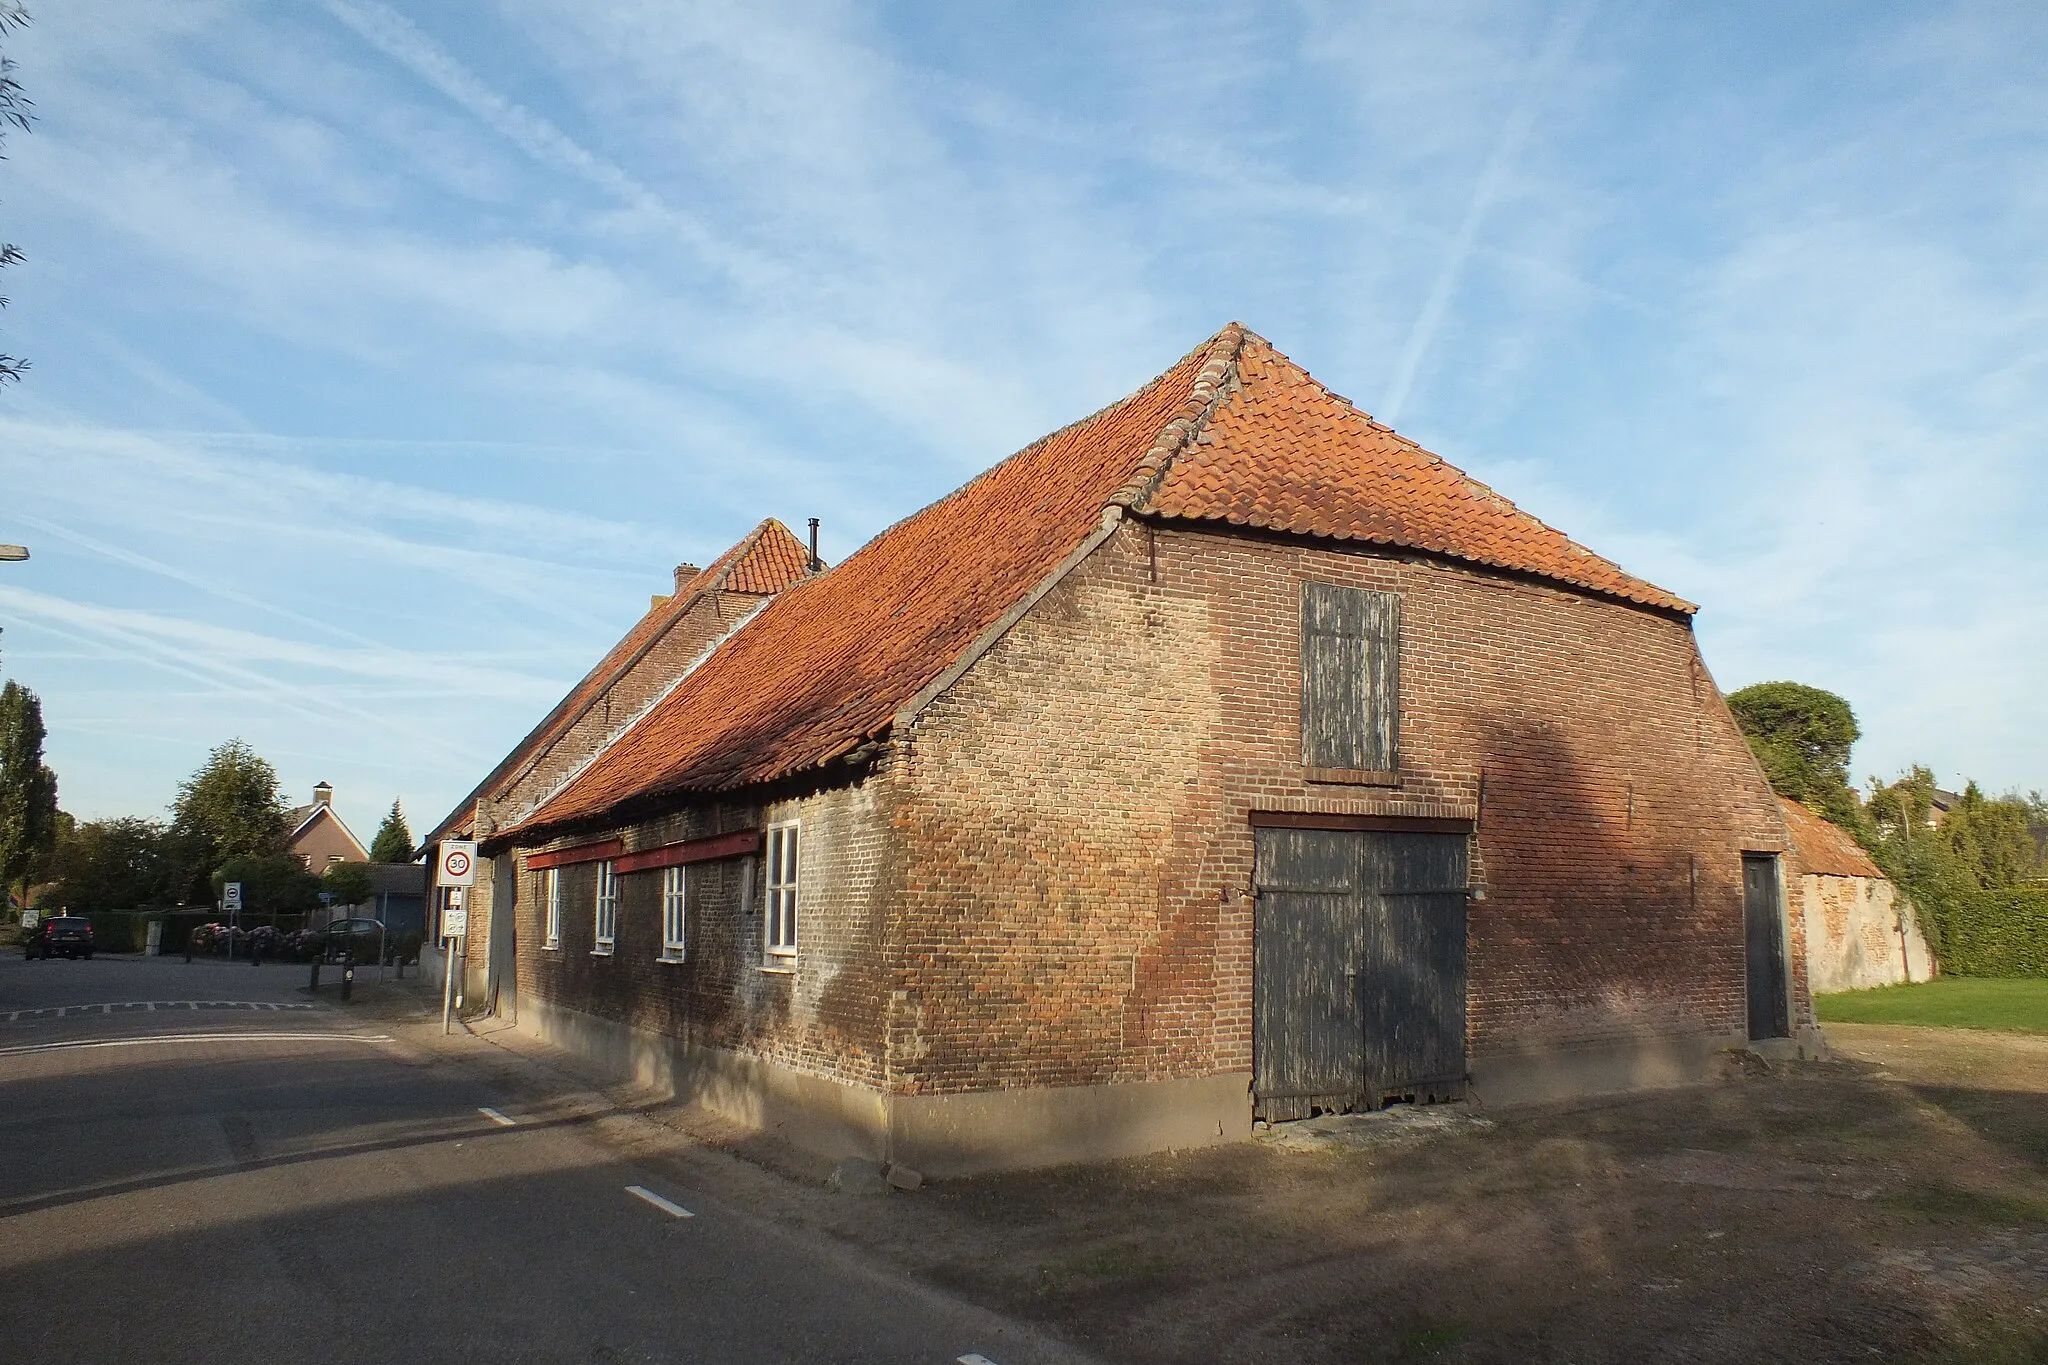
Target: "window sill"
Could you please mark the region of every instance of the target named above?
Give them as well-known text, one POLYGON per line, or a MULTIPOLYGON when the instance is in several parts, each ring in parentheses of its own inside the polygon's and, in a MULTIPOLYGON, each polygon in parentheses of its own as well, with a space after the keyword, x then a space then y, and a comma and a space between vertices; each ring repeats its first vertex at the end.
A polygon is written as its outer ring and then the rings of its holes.
POLYGON ((591 951, 590 955, 594 957, 609 957, 614 955, 614 948, 611 946, 599 946, 591 951))
POLYGON ((1371 770, 1361 769, 1304 767, 1304 780, 1310 783, 1397 788, 1403 784, 1400 770, 1371 770))
POLYGON ((795 960, 773 960, 763 963, 759 969, 763 974, 786 975, 794 975, 797 971, 795 960))
POLYGON ((544 951, 551 951, 558 952, 562 950, 562 943, 558 940, 544 943, 542 947, 544 951))
POLYGON ((672 965, 682 965, 688 960, 686 954, 679 952, 665 952, 656 958, 657 963, 672 965))

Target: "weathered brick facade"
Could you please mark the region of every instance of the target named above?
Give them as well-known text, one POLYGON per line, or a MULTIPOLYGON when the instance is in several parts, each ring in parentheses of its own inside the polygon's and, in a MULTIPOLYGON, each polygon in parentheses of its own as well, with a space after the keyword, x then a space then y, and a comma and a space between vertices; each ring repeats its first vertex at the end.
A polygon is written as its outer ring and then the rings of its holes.
MULTIPOLYGON (((562 789, 485 839, 502 868, 491 913, 514 916, 519 1005, 539 1029, 762 1118, 775 1108, 816 1147, 904 1155, 955 1170, 1217 1140, 1249 1131, 1255 1019, 1256 827, 1394 828, 1452 840, 1450 907, 1465 907, 1465 1056, 1482 1099, 1670 1081, 1703 1074, 1714 1050, 1749 1037, 1744 855, 1787 852, 1785 820, 1698 655, 1689 604, 1599 558, 1351 408, 1258 339, 1232 327, 1132 398, 1051 436, 884 534, 835 570, 789 587, 568 782, 538 761, 523 793, 562 789), (1398 633, 1399 766, 1343 771, 1305 766, 1303 592, 1309 583, 1383 604, 1373 629, 1398 633), (766 956, 762 830, 800 822, 799 950, 792 966, 766 956), (661 962, 660 861, 690 861, 688 960, 661 962), (597 859, 625 861, 613 951, 592 951, 597 859), (542 947, 542 864, 558 863, 563 941, 542 947)), ((1777 906, 1788 988, 1759 996, 1805 1047, 1815 1042, 1798 921, 1777 906)))
POLYGON ((1745 1024, 1741 853, 1788 847, 1777 808, 1680 619, 1628 605, 1430 561, 1243 536, 1127 525, 934 705, 911 733, 899 819, 907 856, 900 991, 914 993, 925 1038, 922 1061, 895 1074, 903 1088, 1075 1084, 1250 1069, 1252 811, 1310 811, 1476 818, 1475 899, 1470 912, 1470 1039, 1475 1056, 1503 1046, 1596 1043, 1678 1033, 1740 1036, 1745 1024), (1399 593, 1403 601, 1402 778, 1396 789, 1305 781, 1301 757, 1298 600, 1305 579, 1399 593))
MULTIPOLYGON (((803 830, 801 952, 793 975, 764 971, 759 860, 739 857, 692 866, 690 960, 662 963, 658 871, 622 876, 616 951, 592 956, 594 863, 562 868, 563 946, 541 950, 539 872, 523 874, 518 925, 520 995, 698 1046, 732 1050, 898 1096, 1095 1085, 1247 1073, 1252 1053, 1252 811, 1467 817, 1477 822, 1470 932, 1470 1043, 1475 1063, 1500 1050, 1616 1044, 1678 1035, 1739 1042, 1745 1025, 1741 853, 1785 850, 1785 826, 1680 617, 1419 557, 1128 522, 1017 622, 858 778, 805 795, 701 804, 628 826, 584 830, 547 848, 621 839, 627 852, 798 818, 803 830), (1304 580, 1398 592, 1404 605, 1400 785, 1370 788, 1305 780, 1300 736, 1298 600, 1304 580)), ((1803 987, 1794 1012, 1811 1024, 1803 987)))

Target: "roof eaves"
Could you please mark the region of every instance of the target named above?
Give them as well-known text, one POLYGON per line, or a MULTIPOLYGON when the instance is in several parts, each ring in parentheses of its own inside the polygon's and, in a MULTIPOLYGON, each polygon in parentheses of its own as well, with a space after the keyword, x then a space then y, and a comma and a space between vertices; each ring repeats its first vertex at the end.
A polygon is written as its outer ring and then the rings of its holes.
POLYGON ((1691 617, 1699 611, 1698 605, 1657 588, 1655 596, 1645 593, 1632 593, 1483 556, 1422 544, 1401 537, 1364 534, 1341 530, 1325 532, 1268 526, 1256 520, 1223 512, 1197 516, 1141 510, 1136 514, 1146 521, 1161 525, 1177 524, 1193 526, 1226 525, 1291 538, 1364 544, 1492 570, 1524 580, 1536 580, 1577 593, 1611 600, 1678 617, 1691 617))
POLYGON ((562 732, 590 711, 603 696, 647 656, 706 593, 722 589, 769 532, 776 531, 800 544, 778 518, 769 517, 647 614, 662 613, 663 617, 640 645, 608 671, 600 672, 604 661, 583 678, 425 838, 421 848, 468 831, 478 801, 495 799, 497 794, 519 783, 550 751, 562 732), (571 706, 581 693, 582 705, 571 706))
POLYGON ((722 646, 737 635, 764 610, 772 598, 764 597, 745 612, 732 628, 712 641, 666 686, 644 703, 642 707, 618 726, 589 754, 579 761, 528 807, 505 823, 502 833, 522 832, 530 825, 540 825, 534 818, 544 812, 548 803, 561 793, 657 708, 722 646))

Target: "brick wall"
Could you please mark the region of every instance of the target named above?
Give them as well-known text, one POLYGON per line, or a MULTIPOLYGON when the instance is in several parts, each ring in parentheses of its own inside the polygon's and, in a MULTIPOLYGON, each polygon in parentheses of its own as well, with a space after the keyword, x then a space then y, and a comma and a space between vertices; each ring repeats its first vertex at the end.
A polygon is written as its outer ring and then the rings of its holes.
MULTIPOLYGON (((1252 836, 1252 809, 1477 817, 1475 878, 1487 893, 1470 911, 1471 1044, 1475 1053, 1518 1044, 1589 1043, 1671 1033, 1735 1033, 1744 1027, 1741 852, 1787 849, 1780 815, 1682 623, 1632 607, 1415 559, 1128 523, 925 713, 905 746, 895 819, 906 863, 893 945, 889 1054, 897 1089, 942 1091, 1193 1075, 1250 1068, 1252 836), (1299 737, 1298 598, 1304 578, 1403 595, 1402 782, 1396 790, 1306 782, 1299 737)), ((1796 920, 1792 946, 1796 1020, 1810 1020, 1796 920)))
POLYGON ((801 827, 799 950, 793 971, 776 970, 763 951, 763 882, 758 855, 689 864, 687 873, 688 953, 682 962, 662 962, 661 871, 621 874, 614 950, 608 955, 594 954, 596 862, 559 868, 563 939, 558 949, 543 948, 543 873, 523 869, 517 912, 517 980, 522 995, 699 1044, 755 1054, 804 1070, 874 1086, 881 1086, 884 989, 880 961, 891 783, 882 777, 764 801, 702 803, 640 824, 586 833, 521 852, 621 838, 629 853, 719 833, 796 819, 801 827))
POLYGON ((1808 874, 1794 879, 1795 910, 1803 923, 1809 956, 1808 985, 1817 992, 1839 991, 1930 979, 1934 966, 1911 905, 1886 878, 1808 874))
MULTIPOLYGON (((934 703, 864 781, 774 799, 704 803, 629 827, 580 833, 570 843, 620 836, 630 851, 796 817, 803 823, 801 952, 793 975, 764 971, 758 858, 692 866, 690 959, 661 963, 660 872, 622 876, 616 951, 592 957, 593 864, 562 869, 563 947, 542 950, 539 873, 520 872, 518 981, 521 994, 698 1043, 758 1054, 810 1072, 913 1094, 1242 1072, 1251 1066, 1252 810, 1299 810, 1476 818, 1474 878, 1486 895, 1470 904, 1470 1041, 1475 1054, 1530 1043, 1565 1044, 1744 1029, 1741 852, 1787 849, 1780 813, 1681 622, 1631 607, 1411 558, 1128 523, 934 703), (1305 578, 1403 596, 1401 785, 1372 788, 1306 781, 1299 736, 1299 592, 1305 578)), ((1796 1021, 1810 1021, 1798 916, 1792 938, 1796 1021)))

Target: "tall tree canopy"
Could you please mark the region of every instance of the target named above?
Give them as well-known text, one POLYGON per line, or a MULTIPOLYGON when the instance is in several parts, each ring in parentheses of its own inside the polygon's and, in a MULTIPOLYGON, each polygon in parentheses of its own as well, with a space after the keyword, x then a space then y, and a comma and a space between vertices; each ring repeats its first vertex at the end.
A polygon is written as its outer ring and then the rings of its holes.
MULTIPOLYGON (((14 75, 16 64, 0 51, 0 143, 9 130, 29 131, 33 120, 32 105, 14 75)), ((28 11, 16 0, 0 0, 0 35, 11 29, 26 27, 30 21, 28 11)), ((9 381, 18 381, 29 365, 26 360, 0 353, 0 386, 9 381)), ((0 268, 18 263, 24 258, 19 248, 10 243, 0 242, 0 268)), ((5 307, 7 300, 0 297, 0 307, 5 307)))
POLYGON ((51 862, 51 873, 57 885, 52 901, 61 908, 81 912, 142 908, 176 903, 181 892, 178 863, 168 829, 160 823, 136 817, 77 823, 61 831, 51 862))
POLYGON ((19 889, 25 897, 29 875, 52 852, 57 828, 57 791, 55 774, 43 763, 43 746, 46 735, 39 700, 33 692, 11 680, 0 686, 0 888, 19 889))
POLYGON ((370 861, 377 863, 407 863, 413 860, 414 842, 399 801, 395 799, 389 812, 376 832, 370 851, 370 861))
POLYGON ((321 880, 303 867, 297 858, 285 853, 267 855, 230 857, 212 876, 212 889, 217 901, 224 883, 235 882, 242 886, 242 903, 245 913, 305 913, 318 907, 321 880))
POLYGON ((1774 790, 1781 795, 1811 805, 1839 822, 1854 823, 1859 808, 1848 782, 1848 758, 1860 731, 1848 701, 1830 692, 1790 681, 1758 683, 1730 695, 1728 704, 1774 790))
POLYGON ((195 899, 203 899, 214 871, 231 858, 259 859, 283 854, 289 833, 286 827, 287 808, 273 767, 237 738, 215 748, 198 771, 181 785, 172 808, 172 831, 184 843, 187 884, 196 885, 195 899))

